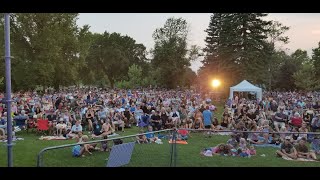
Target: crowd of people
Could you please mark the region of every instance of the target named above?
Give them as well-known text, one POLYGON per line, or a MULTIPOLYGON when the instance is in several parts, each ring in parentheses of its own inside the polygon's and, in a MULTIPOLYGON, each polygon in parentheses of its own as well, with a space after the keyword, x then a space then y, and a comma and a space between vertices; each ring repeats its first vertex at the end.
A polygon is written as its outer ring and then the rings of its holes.
MULTIPOLYGON (((57 92, 47 91, 41 95, 35 92, 24 92, 14 93, 12 97, 13 101, 11 108, 15 126, 24 129, 35 127, 38 119, 48 119, 49 134, 55 136, 63 136, 67 138, 78 138, 86 141, 86 136, 79 138, 83 131, 88 131, 92 138, 106 138, 117 131, 124 131, 135 126, 140 128, 137 133, 143 132, 147 129, 151 131, 174 128, 205 129, 214 131, 221 130, 236 130, 245 132, 235 134, 237 143, 258 144, 273 144, 285 146, 289 139, 292 146, 301 145, 299 141, 305 141, 312 144, 313 153, 319 154, 318 135, 306 134, 310 132, 316 132, 320 127, 320 94, 316 92, 307 93, 295 92, 264 92, 262 100, 257 99, 253 100, 242 98, 237 94, 226 102, 222 115, 219 117, 215 114, 217 109, 212 103, 209 96, 190 90, 171 90, 155 89, 131 90, 88 88, 74 88, 57 92), (245 131, 256 131, 251 133, 245 131)), ((5 138, 7 114, 5 104, 0 104, 0 127, 1 137, 5 138)), ((155 142, 154 137, 137 136, 137 143, 155 142)), ((283 152, 277 153, 282 156, 299 157, 289 155, 283 152)), ((252 148, 247 146, 248 150, 241 150, 241 152, 249 152, 252 148)), ((313 154, 307 156, 314 158, 313 154)), ((3 93, 0 98, 4 98, 3 93)))

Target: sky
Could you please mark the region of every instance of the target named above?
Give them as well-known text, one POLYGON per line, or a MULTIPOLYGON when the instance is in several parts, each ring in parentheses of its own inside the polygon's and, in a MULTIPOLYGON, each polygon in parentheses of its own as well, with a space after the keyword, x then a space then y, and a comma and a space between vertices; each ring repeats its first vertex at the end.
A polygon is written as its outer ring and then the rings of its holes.
MULTIPOLYGON (((155 30, 156 29, 163 26, 165 22, 169 17, 183 18, 189 23, 189 30, 188 45, 196 45, 201 47, 205 47, 205 43, 204 40, 206 36, 205 30, 209 24, 211 14, 203 13, 80 13, 77 23, 80 26, 88 24, 92 32, 103 33, 104 31, 111 32, 115 32, 130 36, 138 43, 144 44, 149 51, 152 47, 153 49, 154 42, 152 35, 155 30)), ((270 13, 266 19, 279 21, 284 25, 290 27, 290 29, 285 35, 289 37, 289 43, 278 48, 285 50, 289 53, 293 52, 297 49, 307 50, 308 53, 311 57, 312 49, 318 46, 318 42, 320 42, 320 13, 270 13)), ((202 64, 198 58, 198 60, 192 63, 191 68, 196 72, 202 64)))

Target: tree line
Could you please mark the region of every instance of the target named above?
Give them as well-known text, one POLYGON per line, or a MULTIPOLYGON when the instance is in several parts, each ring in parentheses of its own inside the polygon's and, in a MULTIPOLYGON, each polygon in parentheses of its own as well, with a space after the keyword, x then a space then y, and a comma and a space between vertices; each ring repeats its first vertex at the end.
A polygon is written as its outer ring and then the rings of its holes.
MULTIPOLYGON (((276 44, 289 42, 289 38, 283 35, 289 28, 276 21, 268 21, 263 18, 269 14, 263 13, 216 13, 212 14, 206 33, 206 47, 202 49, 196 45, 187 44, 189 31, 187 21, 181 18, 168 18, 164 25, 154 30, 153 37, 155 44, 152 50, 148 52, 144 45, 138 43, 132 37, 114 32, 94 33, 90 31, 90 25, 80 27, 76 24, 79 14, 75 13, 13 13, 11 17, 12 85, 14 91, 35 89, 37 86, 58 88, 62 86, 84 85, 104 87, 133 88, 155 86, 169 88, 197 86, 207 87, 212 77, 223 79, 223 84, 227 87, 245 79, 268 89, 281 89, 290 90, 294 89, 313 90, 318 90, 320 84, 316 77, 320 74, 320 47, 313 49, 312 58, 308 57, 307 52, 299 49, 289 55, 283 51, 276 48, 276 44), (199 58, 204 55, 203 64, 197 74, 190 69, 191 62, 199 58)), ((4 61, 0 65, 0 79, 3 79, 5 72, 5 65, 4 61)), ((4 36, 0 36, 1 49, 0 54, 4 58, 4 36)), ((4 34, 4 17, 0 18, 0 34, 4 34)), ((5 85, 3 82, 0 89, 4 90, 5 85)))
POLYGON ((203 60, 203 64, 198 73, 198 78, 202 80, 203 86, 209 82, 212 77, 218 78, 223 80, 225 86, 229 87, 238 83, 242 80, 246 79, 259 86, 269 90, 278 90, 282 91, 295 90, 306 90, 311 91, 320 89, 320 83, 318 79, 320 70, 320 42, 318 47, 312 50, 312 57, 310 58, 305 50, 298 49, 291 54, 287 54, 284 50, 275 47, 277 44, 284 45, 288 43, 290 39, 284 34, 290 28, 279 22, 266 20, 267 13, 215 13, 211 15, 209 26, 206 30, 207 36, 205 40, 206 46, 204 49, 205 55, 203 60))

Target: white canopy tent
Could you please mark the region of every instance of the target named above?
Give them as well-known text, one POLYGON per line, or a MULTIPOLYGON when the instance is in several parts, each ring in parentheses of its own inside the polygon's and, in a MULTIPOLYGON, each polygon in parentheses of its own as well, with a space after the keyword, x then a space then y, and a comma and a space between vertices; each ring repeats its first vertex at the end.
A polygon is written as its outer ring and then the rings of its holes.
POLYGON ((258 87, 255 86, 246 80, 243 80, 242 82, 235 86, 231 87, 230 88, 230 99, 233 99, 233 96, 234 92, 255 92, 256 94, 257 99, 262 100, 262 89, 258 87))

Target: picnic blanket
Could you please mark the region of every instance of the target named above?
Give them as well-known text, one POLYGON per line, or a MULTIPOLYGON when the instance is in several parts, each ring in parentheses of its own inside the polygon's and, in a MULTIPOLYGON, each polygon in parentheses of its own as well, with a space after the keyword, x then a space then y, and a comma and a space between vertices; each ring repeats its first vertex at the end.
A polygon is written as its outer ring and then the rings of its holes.
MULTIPOLYGON (((13 138, 12 141, 24 140, 24 138, 13 138)), ((6 138, 5 140, 0 140, 0 142, 7 142, 6 138)))
POLYGON ((287 157, 283 156, 282 158, 286 160, 297 161, 310 162, 318 162, 318 161, 311 159, 300 158, 294 159, 287 157))
MULTIPOLYGON (((188 144, 187 141, 180 140, 176 140, 175 143, 178 144, 188 144)), ((169 142, 170 144, 174 143, 174 141, 173 143, 171 139, 169 142)))
POLYGON ((41 140, 67 140, 67 138, 66 137, 58 136, 42 136, 38 139, 41 140))
POLYGON ((258 147, 267 147, 280 148, 281 146, 282 145, 268 144, 252 144, 253 146, 258 147))

